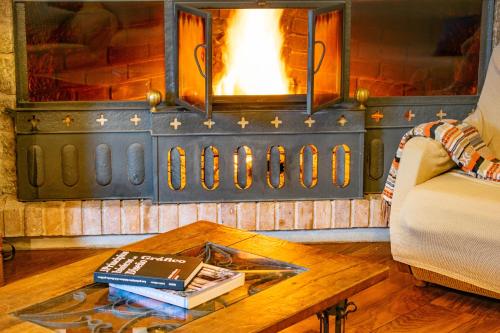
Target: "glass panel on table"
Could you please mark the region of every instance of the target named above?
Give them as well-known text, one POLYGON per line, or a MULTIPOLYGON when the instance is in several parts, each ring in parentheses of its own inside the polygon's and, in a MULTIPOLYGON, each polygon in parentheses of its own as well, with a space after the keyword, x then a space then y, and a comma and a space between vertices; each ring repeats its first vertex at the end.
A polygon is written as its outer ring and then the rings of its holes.
POLYGON ((92 284, 13 313, 18 319, 48 328, 70 333, 91 332, 115 332, 122 333, 145 332, 170 332, 200 318, 230 306, 248 297, 256 294, 306 271, 306 269, 295 265, 212 243, 207 243, 181 252, 180 255, 195 256, 201 258, 205 263, 244 273, 245 277, 245 284, 225 294, 197 306, 189 310, 173 305, 117 289, 109 289, 107 284, 92 284))
POLYGON ((476 95, 477 91, 481 30, 482 0, 461 0, 457 1, 443 0, 385 0, 375 1, 353 0, 352 7, 351 57, 350 76, 350 93, 352 97, 357 88, 368 88, 372 97, 396 96, 476 95))
POLYGON ((134 2, 123 1, 105 2, 33 2, 25 2, 25 16, 28 94, 29 101, 37 102, 58 101, 75 101, 144 100, 148 90, 155 89, 165 93, 164 38, 164 26, 163 3, 158 1, 134 2))

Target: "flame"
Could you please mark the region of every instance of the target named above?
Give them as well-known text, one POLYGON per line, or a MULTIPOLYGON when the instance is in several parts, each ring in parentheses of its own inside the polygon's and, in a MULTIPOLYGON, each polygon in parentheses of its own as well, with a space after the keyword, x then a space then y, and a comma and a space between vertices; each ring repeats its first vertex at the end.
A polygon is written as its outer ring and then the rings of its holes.
POLYGON ((213 86, 215 95, 276 95, 293 93, 291 86, 292 81, 287 75, 285 63, 282 59, 281 53, 284 41, 283 33, 280 28, 280 20, 284 9, 241 9, 232 11, 228 21, 225 43, 222 58, 225 69, 213 86))

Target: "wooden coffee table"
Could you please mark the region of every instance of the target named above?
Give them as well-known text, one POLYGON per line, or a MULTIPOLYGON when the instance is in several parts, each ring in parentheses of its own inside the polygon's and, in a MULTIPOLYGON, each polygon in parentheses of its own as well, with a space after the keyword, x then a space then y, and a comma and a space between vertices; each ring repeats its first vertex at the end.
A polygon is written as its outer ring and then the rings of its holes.
POLYGON ((3 258, 2 251, 3 245, 2 234, 0 231, 0 286, 3 286, 4 282, 3 264, 3 258))
MULTIPOLYGON (((218 225, 213 223, 201 221, 122 248, 128 250, 150 252, 175 253, 211 242, 219 245, 300 266, 307 270, 262 291, 175 329, 175 333, 212 332, 276 332, 316 314, 320 320, 322 332, 328 332, 328 319, 330 315, 336 316, 335 330, 340 331, 343 323, 342 315, 346 310, 348 298, 357 293, 385 279, 388 273, 388 268, 377 264, 372 264, 355 258, 329 253, 319 249, 218 225)), ((115 251, 111 250, 106 252, 60 268, 12 283, 0 288, 0 332, 54 332, 33 323, 19 319, 11 313, 45 301, 91 284, 93 271, 115 251)))

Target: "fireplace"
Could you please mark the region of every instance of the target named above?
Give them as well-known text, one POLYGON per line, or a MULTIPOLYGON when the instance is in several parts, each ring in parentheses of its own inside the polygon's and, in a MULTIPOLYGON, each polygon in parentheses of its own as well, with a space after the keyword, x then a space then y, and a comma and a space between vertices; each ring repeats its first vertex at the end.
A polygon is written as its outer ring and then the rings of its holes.
POLYGON ((489 48, 488 37, 491 32, 491 0, 465 0, 448 8, 444 2, 431 2, 437 14, 432 16, 408 9, 419 7, 416 3, 383 0, 398 10, 389 10, 377 2, 357 0, 352 1, 80 1, 31 1, 15 0, 17 86, 16 128, 18 191, 20 200, 83 199, 151 199, 158 203, 299 200, 362 198, 364 192, 379 192, 389 165, 393 149, 402 133, 416 123, 445 117, 464 118, 476 101, 489 48), (356 89, 369 87, 373 97, 367 107, 354 98, 356 89), (401 13, 416 23, 408 27, 401 23, 401 13), (394 25, 405 27, 402 32, 394 31, 394 25), (351 8, 357 8, 357 16, 351 15, 351 8), (416 45, 408 45, 409 35, 416 45))

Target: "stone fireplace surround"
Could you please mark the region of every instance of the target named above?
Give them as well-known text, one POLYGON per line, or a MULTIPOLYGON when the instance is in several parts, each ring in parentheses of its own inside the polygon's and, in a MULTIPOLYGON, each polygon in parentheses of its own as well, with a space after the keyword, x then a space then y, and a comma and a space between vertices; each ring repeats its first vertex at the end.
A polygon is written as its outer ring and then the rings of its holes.
MULTIPOLYGON (((209 203, 191 204, 154 204, 148 200, 101 200, 79 201, 54 201, 30 203, 19 202, 16 198, 16 163, 14 126, 11 117, 2 110, 6 108, 14 108, 16 100, 12 2, 8 0, 0 0, 0 12, 5 13, 0 18, 0 193, 0 234, 8 237, 64 236, 139 234, 164 232, 193 222, 198 219, 203 219, 248 230, 299 230, 353 228, 363 227, 374 228, 386 227, 379 218, 380 195, 368 195, 364 199, 280 202, 209 203)), ((500 2, 496 1, 495 9, 494 44, 500 43, 500 2)))

